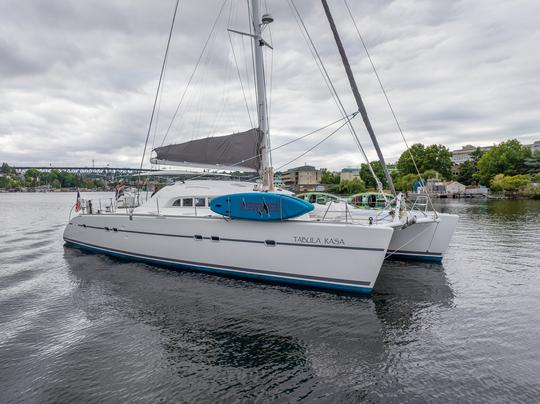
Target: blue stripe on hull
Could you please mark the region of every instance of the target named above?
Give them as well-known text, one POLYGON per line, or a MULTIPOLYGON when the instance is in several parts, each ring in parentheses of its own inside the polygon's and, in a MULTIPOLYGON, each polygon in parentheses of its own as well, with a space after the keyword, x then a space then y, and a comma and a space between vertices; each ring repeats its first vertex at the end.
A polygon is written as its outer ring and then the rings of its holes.
POLYGON ((89 246, 85 244, 64 240, 67 245, 95 253, 105 254, 111 256, 126 260, 142 262, 160 266, 190 270, 212 274, 216 274, 229 277, 244 278, 271 283, 286 284, 294 286, 298 286, 321 289, 348 292, 358 294, 372 294, 372 288, 321 282, 306 280, 288 278, 276 276, 272 276, 236 271, 228 269, 226 270, 217 268, 191 265, 158 260, 138 255, 126 254, 101 248, 89 246))
POLYGON ((432 255, 410 254, 402 254, 396 253, 391 255, 387 258, 385 259, 391 260, 395 260, 418 261, 423 261, 430 262, 441 263, 443 258, 442 255, 432 255))

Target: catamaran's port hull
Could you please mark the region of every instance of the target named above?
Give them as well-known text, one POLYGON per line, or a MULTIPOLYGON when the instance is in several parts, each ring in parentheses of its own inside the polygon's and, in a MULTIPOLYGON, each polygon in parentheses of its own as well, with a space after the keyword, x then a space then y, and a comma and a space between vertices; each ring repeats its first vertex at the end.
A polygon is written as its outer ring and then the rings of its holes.
POLYGON ((370 293, 377 278, 393 233, 391 228, 384 226, 363 226, 339 223, 320 223, 296 220, 273 223, 264 223, 241 220, 228 220, 212 217, 133 215, 131 219, 128 215, 105 214, 101 215, 81 215, 72 219, 66 227, 63 237, 67 244, 91 251, 127 259, 155 264, 244 278, 360 293, 370 293))
POLYGON ((392 237, 388 251, 388 259, 395 259, 436 262, 441 262, 450 242, 458 221, 458 216, 450 214, 438 214, 438 219, 433 221, 419 222, 404 228, 396 228, 392 237))

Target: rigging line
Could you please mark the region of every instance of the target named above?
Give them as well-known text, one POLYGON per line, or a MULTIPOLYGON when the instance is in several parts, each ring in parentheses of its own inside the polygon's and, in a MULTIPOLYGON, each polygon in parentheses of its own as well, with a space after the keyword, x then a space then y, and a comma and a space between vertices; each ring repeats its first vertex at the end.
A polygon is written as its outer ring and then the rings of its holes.
MULTIPOLYGON (((347 0, 343 0, 346 8, 355 28, 357 34, 361 42, 378 82, 397 127, 406 146, 414 166, 419 176, 420 180, 424 183, 422 176, 419 171, 418 167, 410 149, 410 148, 403 131, 393 107, 389 99, 388 95, 372 59, 371 55, 363 38, 360 32, 355 19, 352 13, 347 0)), ((428 198, 432 207, 434 210, 432 202, 428 194, 428 198)))
POLYGON ((178 112, 197 70, 208 45, 215 29, 218 21, 222 13, 227 0, 224 0, 215 19, 209 34, 206 40, 200 55, 192 72, 190 76, 180 100, 177 106, 170 123, 167 129, 161 144, 162 147, 169 133, 173 123, 178 113, 178 112))
MULTIPOLYGON (((325 66, 306 26, 293 0, 288 0, 289 5, 293 7, 312 47, 322 68, 332 90, 331 90, 335 95, 334 100, 339 104, 338 108, 343 115, 346 116, 346 111, 336 90, 325 66)), ((348 124, 350 132, 358 147, 368 167, 371 174, 375 180, 380 193, 384 195, 383 185, 375 173, 368 159, 363 147, 353 126, 349 119, 348 124)))
POLYGON ((314 134, 335 124, 346 119, 352 120, 358 113, 359 112, 355 112, 351 114, 350 113, 347 117, 343 117, 331 123, 317 129, 307 134, 301 136, 290 141, 280 145, 272 149, 272 151, 274 151, 286 146, 295 142, 303 139, 314 134))
MULTIPOLYGON (((348 117, 346 121, 328 135, 318 142, 313 146, 293 159, 284 164, 283 164, 277 168, 276 167, 276 172, 280 170, 284 167, 290 164, 304 156, 313 150, 327 140, 350 122, 350 120, 356 116, 355 112, 354 116, 348 117)), ((247 181, 255 179, 259 177, 259 175, 247 179, 249 180, 247 181)))
MULTIPOLYGON (((347 115, 346 111, 341 100, 318 51, 296 6, 292 0, 289 0, 290 9, 294 9, 293 13, 297 22, 301 29, 302 34, 319 69, 324 79, 339 110, 343 117, 347 115)), ((350 130, 352 135, 368 164, 369 162, 361 144, 352 125, 349 125, 350 130)))
POLYGON ((297 16, 295 13, 290 1, 288 3, 289 7, 301 34, 309 50, 311 55, 314 60, 317 67, 335 103, 341 115, 344 116, 344 112, 341 108, 331 87, 328 81, 328 79, 321 67, 314 52, 310 45, 309 41, 306 37, 306 35, 303 30, 301 26, 297 16))
MULTIPOLYGON (((271 151, 274 151, 308 137, 325 129, 336 124, 337 123, 346 119, 353 119, 359 112, 354 112, 356 113, 351 114, 344 118, 340 118, 335 121, 328 124, 324 126, 314 130, 308 133, 297 138, 295 138, 290 141, 280 145, 272 149, 271 151)), ((233 164, 229 167, 233 167, 241 165, 243 163, 259 157, 262 155, 260 153, 256 155, 233 164)), ((204 173, 188 179, 189 180, 193 180, 202 177, 208 173, 204 173)))
POLYGON ((167 72, 168 60, 168 52, 165 57, 165 67, 163 77, 163 81, 161 85, 161 89, 159 97, 157 109, 156 113, 156 117, 154 126, 154 130, 151 149, 152 150, 154 149, 155 141, 158 129, 161 109, 161 106, 163 97, 165 82, 165 77, 167 72))
POLYGON ((234 47, 230 33, 229 31, 228 33, 229 41, 230 43, 234 61, 236 67, 238 78, 240 82, 242 92, 246 109, 247 111, 251 127, 253 127, 253 123, 250 112, 248 104, 247 99, 242 80, 236 56, 234 49, 234 47))
POLYGON ((349 123, 352 118, 353 117, 349 118, 341 125, 320 141, 310 148, 295 158, 277 168, 276 171, 280 171, 279 170, 295 161, 304 156, 324 142, 332 136, 342 128, 349 123))
MULTIPOLYGON (((235 66, 239 82, 240 82, 241 89, 244 100, 244 102, 246 109, 251 129, 253 126, 253 122, 250 111, 246 93, 243 82, 241 73, 233 43, 231 33, 227 29, 227 32, 235 66)), ((227 28, 231 28, 232 16, 233 4, 237 4, 231 0, 230 5, 229 17, 228 19, 227 28)), ((235 25, 237 20, 238 14, 238 9, 239 8, 235 7, 234 19, 235 25)), ((242 41, 243 36, 241 36, 240 39, 242 41)))
POLYGON ((159 95, 159 90, 161 86, 162 81, 166 64, 167 57, 170 45, 172 35, 173 31, 180 0, 177 0, 176 3, 170 29, 165 52, 164 59, 162 65, 155 97, 151 115, 143 152, 139 169, 139 175, 142 171, 143 163, 151 131, 154 116, 159 95))

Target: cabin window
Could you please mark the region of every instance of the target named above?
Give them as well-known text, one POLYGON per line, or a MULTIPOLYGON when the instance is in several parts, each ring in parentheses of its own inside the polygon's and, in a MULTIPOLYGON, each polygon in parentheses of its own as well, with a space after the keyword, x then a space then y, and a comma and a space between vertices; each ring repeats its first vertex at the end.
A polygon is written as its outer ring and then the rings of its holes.
POLYGON ((183 198, 183 206, 186 207, 192 207, 193 205, 193 198, 183 198))
POLYGON ((206 206, 206 202, 205 198, 200 197, 196 197, 198 198, 195 198, 195 206, 198 207, 202 207, 206 206))
POLYGON ((178 199, 174 201, 172 205, 172 206, 179 207, 181 206, 181 199, 178 199))

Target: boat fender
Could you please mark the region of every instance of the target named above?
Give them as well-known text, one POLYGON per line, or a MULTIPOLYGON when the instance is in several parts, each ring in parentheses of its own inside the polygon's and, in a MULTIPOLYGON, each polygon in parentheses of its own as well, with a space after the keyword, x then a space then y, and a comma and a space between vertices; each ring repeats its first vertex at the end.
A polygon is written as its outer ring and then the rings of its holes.
POLYGON ((372 225, 373 223, 373 217, 369 217, 369 224, 372 225))

